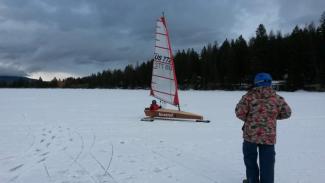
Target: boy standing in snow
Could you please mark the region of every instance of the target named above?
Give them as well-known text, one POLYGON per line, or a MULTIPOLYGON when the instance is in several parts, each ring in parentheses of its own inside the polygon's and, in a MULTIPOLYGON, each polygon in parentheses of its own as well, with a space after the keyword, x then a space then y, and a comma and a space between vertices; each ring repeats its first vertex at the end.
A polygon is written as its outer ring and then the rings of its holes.
POLYGON ((270 74, 266 73, 260 73, 255 76, 254 83, 254 87, 243 96, 237 105, 235 111, 237 117, 245 122, 243 126, 243 139, 244 137, 243 147, 244 161, 246 168, 247 183, 274 183, 274 175, 275 153, 274 145, 276 142, 276 120, 285 119, 291 117, 291 109, 282 96, 277 95, 275 91, 271 88, 272 78, 270 74), (259 168, 257 162, 258 152, 259 154, 259 168))

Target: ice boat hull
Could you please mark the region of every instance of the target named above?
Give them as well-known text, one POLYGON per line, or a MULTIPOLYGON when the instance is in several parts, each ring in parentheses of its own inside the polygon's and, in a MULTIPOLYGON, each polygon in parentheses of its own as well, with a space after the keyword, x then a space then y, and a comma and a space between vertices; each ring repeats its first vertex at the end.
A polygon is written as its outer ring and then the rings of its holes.
POLYGON ((144 111, 146 116, 153 118, 171 119, 180 119, 197 120, 203 120, 203 116, 196 114, 193 113, 176 110, 170 109, 166 109, 150 110, 147 107, 144 111))

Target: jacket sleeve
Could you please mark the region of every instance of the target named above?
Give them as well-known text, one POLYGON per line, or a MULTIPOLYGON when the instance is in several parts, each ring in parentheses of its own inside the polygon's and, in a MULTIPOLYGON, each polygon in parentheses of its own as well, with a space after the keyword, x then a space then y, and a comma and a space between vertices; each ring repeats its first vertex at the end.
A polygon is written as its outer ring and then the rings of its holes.
POLYGON ((280 104, 279 107, 279 113, 277 117, 277 119, 281 120, 282 119, 286 119, 290 117, 291 116, 291 112, 292 112, 290 107, 286 102, 283 97, 279 97, 280 104))
POLYGON ((247 99, 244 95, 236 106, 235 111, 236 116, 243 121, 246 121, 247 115, 249 111, 249 104, 247 99))

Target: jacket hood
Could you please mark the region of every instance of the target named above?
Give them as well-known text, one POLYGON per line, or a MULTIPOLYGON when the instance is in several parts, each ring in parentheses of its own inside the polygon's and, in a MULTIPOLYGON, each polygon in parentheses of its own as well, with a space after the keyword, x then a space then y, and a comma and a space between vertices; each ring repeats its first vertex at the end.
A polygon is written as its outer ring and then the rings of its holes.
POLYGON ((255 98, 259 99, 272 97, 276 95, 275 89, 274 91, 271 87, 257 87, 253 88, 250 92, 250 94, 254 96, 254 98, 255 98))

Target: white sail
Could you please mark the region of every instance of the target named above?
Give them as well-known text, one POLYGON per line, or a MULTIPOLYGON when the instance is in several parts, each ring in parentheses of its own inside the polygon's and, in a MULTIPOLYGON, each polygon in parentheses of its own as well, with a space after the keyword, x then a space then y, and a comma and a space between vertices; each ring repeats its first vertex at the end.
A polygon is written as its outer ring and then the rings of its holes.
POLYGON ((150 94, 156 98, 173 105, 179 105, 178 93, 177 88, 177 81, 174 66, 174 62, 167 28, 165 18, 161 17, 157 20, 156 31, 156 35, 155 48, 153 64, 152 78, 151 87, 151 92, 150 94))

